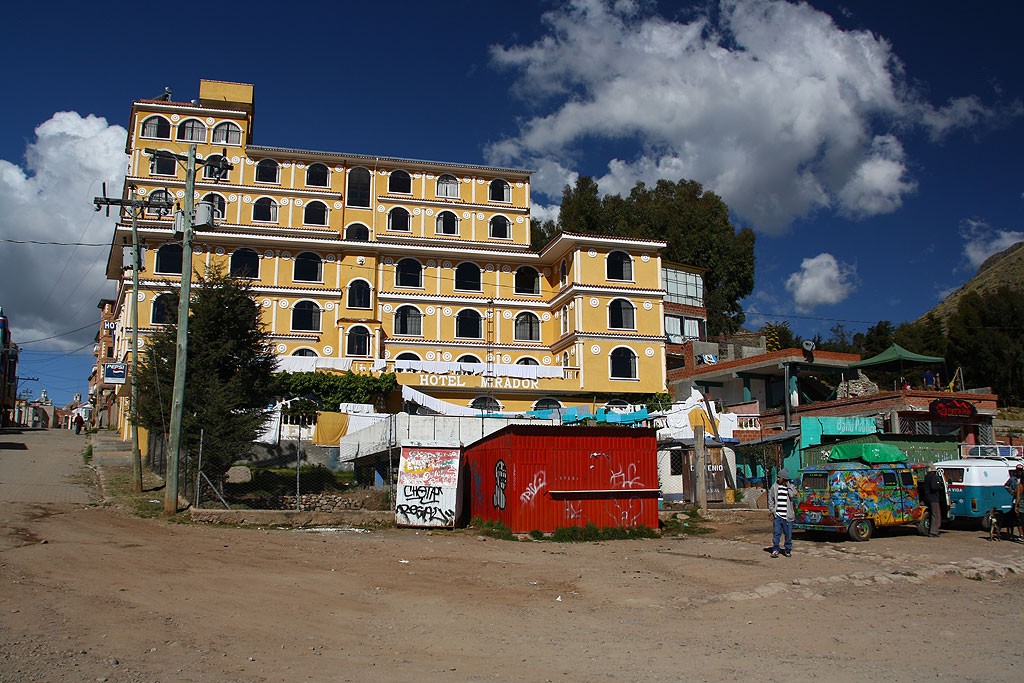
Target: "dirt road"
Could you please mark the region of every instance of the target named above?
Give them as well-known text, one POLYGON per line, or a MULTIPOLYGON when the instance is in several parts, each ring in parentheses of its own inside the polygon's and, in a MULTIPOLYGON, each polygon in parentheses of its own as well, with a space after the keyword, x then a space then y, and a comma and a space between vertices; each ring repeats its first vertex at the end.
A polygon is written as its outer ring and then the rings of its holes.
POLYGON ((1024 678, 1021 619, 1024 608, 1024 544, 991 542, 979 531, 951 531, 936 540, 901 532, 882 534, 867 543, 811 541, 798 535, 793 558, 771 559, 762 549, 771 533, 765 516, 720 524, 711 536, 572 545, 480 539, 473 532, 333 531, 212 528, 133 518, 89 500, 88 483, 75 483, 83 442, 64 432, 0 434, 0 681, 200 681, 715 681, 732 680, 921 681, 1017 681, 1024 678), (44 486, 13 476, 30 470, 60 477, 44 486), (83 497, 49 503, 47 495, 68 485, 83 497), (31 458, 50 466, 23 467, 31 458))

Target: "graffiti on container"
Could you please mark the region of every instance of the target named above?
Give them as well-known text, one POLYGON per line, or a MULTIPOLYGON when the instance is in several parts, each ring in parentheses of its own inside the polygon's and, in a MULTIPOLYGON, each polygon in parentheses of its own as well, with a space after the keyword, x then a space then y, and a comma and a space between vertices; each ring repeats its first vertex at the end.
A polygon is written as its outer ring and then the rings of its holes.
POLYGON ((422 485, 412 486, 403 486, 403 496, 406 501, 424 504, 436 503, 442 498, 442 488, 438 486, 426 486, 422 485))
POLYGON ((436 449, 432 450, 416 449, 404 449, 402 456, 402 479, 424 485, 441 486, 456 486, 458 478, 458 467, 459 451, 454 449, 436 449))
POLYGON ((582 507, 577 507, 570 501, 565 502, 565 515, 566 519, 577 520, 583 517, 582 507))
POLYGON ((612 501, 611 505, 608 510, 609 515, 614 519, 619 526, 628 527, 636 526, 641 516, 641 504, 639 500, 634 497, 624 501, 612 501))
POLYGON ((589 456, 590 458, 594 458, 601 457, 609 458, 608 454, 600 452, 592 452, 589 456))
POLYGON ((398 504, 395 511, 404 518, 406 522, 410 522, 414 518, 421 524, 434 524, 450 526, 454 524, 454 510, 448 509, 443 509, 437 506, 422 505, 414 504, 398 504))
POLYGON ((642 487, 642 482, 636 474, 636 463, 630 463, 627 468, 611 473, 610 484, 612 488, 621 488, 625 489, 642 487))
POLYGON ((535 474, 532 482, 528 484, 523 492, 520 496, 521 501, 525 504, 533 501, 542 488, 546 486, 546 471, 540 471, 535 474))
POLYGON ((492 500, 494 507, 504 510, 506 506, 506 497, 505 490, 507 482, 507 468, 505 462, 499 458, 495 465, 495 487, 492 500))

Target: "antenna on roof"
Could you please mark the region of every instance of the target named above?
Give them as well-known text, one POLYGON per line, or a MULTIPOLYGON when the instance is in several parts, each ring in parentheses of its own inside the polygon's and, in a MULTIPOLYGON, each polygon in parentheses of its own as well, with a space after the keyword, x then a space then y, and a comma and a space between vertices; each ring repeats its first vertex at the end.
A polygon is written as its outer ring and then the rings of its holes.
POLYGON ((157 100, 170 101, 172 94, 172 88, 168 86, 165 86, 164 91, 161 95, 156 98, 157 100))

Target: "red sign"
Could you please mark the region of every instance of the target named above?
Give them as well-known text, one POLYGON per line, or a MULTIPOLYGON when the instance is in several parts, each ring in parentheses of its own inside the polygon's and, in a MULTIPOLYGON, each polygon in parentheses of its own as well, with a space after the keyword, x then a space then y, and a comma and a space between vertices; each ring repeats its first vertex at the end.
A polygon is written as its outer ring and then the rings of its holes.
POLYGON ((929 412, 934 416, 942 418, 967 418, 974 417, 977 412, 974 404, 963 399, 939 399, 932 401, 929 405, 929 412))

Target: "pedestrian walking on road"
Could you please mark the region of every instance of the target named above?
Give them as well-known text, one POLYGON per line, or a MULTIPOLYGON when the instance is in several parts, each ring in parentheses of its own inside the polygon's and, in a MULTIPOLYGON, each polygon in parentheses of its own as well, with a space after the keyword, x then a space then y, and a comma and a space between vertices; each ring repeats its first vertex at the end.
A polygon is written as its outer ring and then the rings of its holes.
POLYGON ((75 432, 78 436, 81 432, 82 428, 84 424, 84 420, 80 413, 74 419, 75 432))
POLYGON ((930 464, 923 485, 923 491, 924 501, 929 509, 929 537, 938 537, 940 533, 942 514, 941 502, 944 497, 944 482, 935 465, 930 464))
POLYGON ((792 547, 792 525, 795 518, 795 509, 797 492, 795 487, 792 483, 787 469, 781 469, 776 481, 770 488, 768 498, 768 504, 773 517, 773 543, 771 551, 771 558, 777 558, 781 552, 787 557, 791 557, 792 547), (784 536, 784 545, 780 547, 780 541, 784 536))

